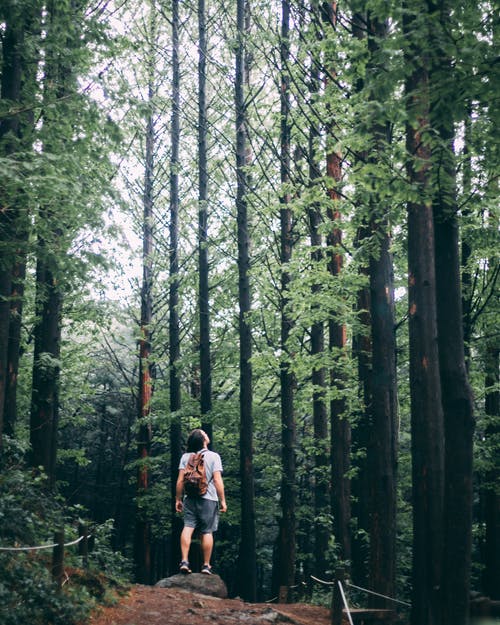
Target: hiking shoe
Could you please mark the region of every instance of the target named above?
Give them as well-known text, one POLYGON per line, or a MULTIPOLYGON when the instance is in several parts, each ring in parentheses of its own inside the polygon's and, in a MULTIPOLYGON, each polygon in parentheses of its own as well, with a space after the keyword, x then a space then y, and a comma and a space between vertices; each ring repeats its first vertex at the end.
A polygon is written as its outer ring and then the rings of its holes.
POLYGON ((203 574, 211 575, 212 573, 212 569, 210 565, 204 564, 201 570, 202 575, 203 574))
POLYGON ((180 566, 180 573, 185 574, 189 574, 192 572, 189 566, 189 562, 187 561, 181 561, 180 566))

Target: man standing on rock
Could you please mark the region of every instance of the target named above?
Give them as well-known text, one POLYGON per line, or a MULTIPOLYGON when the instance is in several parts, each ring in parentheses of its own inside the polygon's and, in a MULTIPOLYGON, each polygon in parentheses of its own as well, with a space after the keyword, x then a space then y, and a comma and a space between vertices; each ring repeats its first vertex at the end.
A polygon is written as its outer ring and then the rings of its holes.
POLYGON ((201 572, 205 574, 212 574, 210 562, 213 548, 213 533, 217 530, 219 518, 219 512, 226 512, 227 508, 222 477, 222 463, 219 454, 207 449, 210 440, 207 434, 201 429, 195 429, 190 434, 187 441, 187 452, 182 455, 179 465, 179 472, 176 487, 176 501, 175 506, 176 512, 184 512, 184 527, 180 538, 181 554, 180 572, 186 574, 191 573, 188 556, 193 533, 196 528, 200 530, 202 554, 204 562, 201 572), (198 496, 189 496, 184 493, 184 474, 192 454, 202 453, 207 483, 207 490, 205 494, 198 496))

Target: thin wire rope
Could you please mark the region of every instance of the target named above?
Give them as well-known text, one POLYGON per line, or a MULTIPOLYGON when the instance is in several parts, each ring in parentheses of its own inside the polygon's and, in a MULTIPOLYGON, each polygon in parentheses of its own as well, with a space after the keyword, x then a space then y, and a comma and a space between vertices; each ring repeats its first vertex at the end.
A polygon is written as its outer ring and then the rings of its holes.
POLYGON ((351 615, 347 602, 342 584, 340 580, 337 580, 340 591, 344 605, 346 610, 350 625, 353 625, 353 621, 351 615))
MULTIPOLYGON (((346 584, 347 584, 351 587, 382 598, 404 605, 411 608, 411 604, 373 591, 358 586, 346 580, 346 584)), ((336 583, 333 581, 328 581, 322 580, 312 575, 310 577, 314 580, 322 584, 327 585, 333 585, 336 583)))
POLYGON ((322 580, 312 575, 310 575, 311 579, 325 585, 329 585, 331 586, 335 584, 335 582, 333 581, 328 581, 322 580))
POLYGON ((381 594, 355 585, 348 581, 346 583, 351 587, 365 592, 385 599, 404 605, 411 608, 411 604, 403 601, 401 600, 395 599, 386 595, 381 594))
MULTIPOLYGON (((51 544, 43 545, 39 546, 27 547, 0 547, 0 551, 5 552, 9 552, 30 551, 37 550, 50 549, 58 546, 58 543, 53 543, 51 544)), ((64 547, 68 547, 76 544, 83 540, 85 536, 80 536, 79 538, 63 545, 64 547)))

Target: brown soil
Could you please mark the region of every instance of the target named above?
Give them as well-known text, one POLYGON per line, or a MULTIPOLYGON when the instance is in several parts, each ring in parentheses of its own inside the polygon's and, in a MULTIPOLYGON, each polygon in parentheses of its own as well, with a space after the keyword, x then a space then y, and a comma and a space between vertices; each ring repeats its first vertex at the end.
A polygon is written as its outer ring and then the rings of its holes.
POLYGON ((102 608, 91 617, 87 625, 269 625, 275 623, 287 623, 291 625, 331 625, 329 609, 303 604, 250 604, 237 599, 222 599, 174 588, 163 588, 138 585, 134 585, 130 590, 116 605, 102 608))

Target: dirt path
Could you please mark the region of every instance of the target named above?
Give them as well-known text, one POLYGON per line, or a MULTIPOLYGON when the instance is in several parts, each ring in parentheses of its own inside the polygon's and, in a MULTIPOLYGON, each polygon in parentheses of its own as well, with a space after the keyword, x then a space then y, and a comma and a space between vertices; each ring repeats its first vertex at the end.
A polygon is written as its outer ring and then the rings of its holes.
POLYGON ((269 625, 273 623, 288 623, 292 625, 330 625, 329 609, 303 604, 282 605, 272 604, 249 604, 237 599, 221 599, 174 588, 161 588, 149 586, 134 585, 126 596, 122 597, 117 605, 102 609, 90 618, 88 625, 240 625, 269 625))

